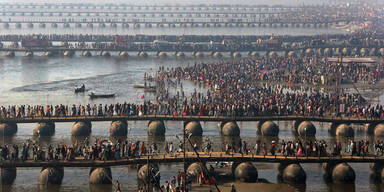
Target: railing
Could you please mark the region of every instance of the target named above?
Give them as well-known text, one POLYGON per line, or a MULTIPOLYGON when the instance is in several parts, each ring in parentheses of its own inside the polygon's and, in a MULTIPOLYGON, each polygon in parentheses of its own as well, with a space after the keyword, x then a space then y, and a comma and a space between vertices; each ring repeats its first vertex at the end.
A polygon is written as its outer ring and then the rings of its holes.
POLYGON ((211 116, 189 115, 185 116, 181 115, 180 116, 170 115, 130 115, 126 116, 120 115, 114 116, 106 115, 101 116, 56 116, 49 116, 45 117, 41 116, 28 117, 16 118, 0 117, 0 122, 7 123, 23 123, 46 122, 52 121, 57 122, 64 122, 87 121, 107 121, 122 120, 133 121, 154 120, 177 121, 192 121, 190 120, 199 121, 268 121, 266 120, 275 121, 292 121, 296 120, 301 121, 332 122, 343 123, 377 123, 384 122, 384 119, 380 118, 354 117, 340 117, 328 116, 324 117, 318 116, 288 115, 276 116, 267 116, 269 115, 261 116, 211 116))
POLYGON ((0 51, 15 51, 19 52, 32 51, 38 52, 51 51, 127 51, 138 52, 142 51, 149 52, 204 52, 240 52, 263 51, 282 51, 286 52, 311 49, 340 48, 340 47, 349 49, 356 48, 376 48, 378 49, 383 47, 372 45, 368 47, 360 45, 348 46, 349 45, 341 46, 332 45, 320 46, 304 46, 291 48, 289 47, 273 47, 252 45, 248 45, 236 44, 242 46, 237 48, 230 46, 227 47, 223 46, 219 46, 211 47, 207 45, 203 44, 198 48, 190 46, 192 44, 186 44, 182 46, 165 46, 160 48, 156 47, 153 47, 151 43, 147 43, 140 46, 118 47, 109 46, 103 47, 93 47, 89 48, 81 47, 41 47, 21 48, 5 47, 0 47, 0 51))
MULTIPOLYGON (((209 153, 199 153, 199 157, 201 161, 205 162, 228 161, 232 161, 236 162, 243 161, 258 162, 281 163, 316 163, 339 162, 362 163, 384 163, 384 156, 377 156, 373 155, 361 156, 341 155, 331 156, 299 156, 271 155, 255 155, 253 152, 247 155, 239 153, 226 154, 225 152, 213 152, 209 153)), ((98 166, 103 167, 118 166, 136 164, 145 164, 149 161, 151 163, 172 163, 183 162, 183 153, 181 152, 171 154, 149 154, 136 157, 119 159, 120 160, 85 160, 79 157, 72 160, 53 160, 49 161, 31 160, 6 160, 0 161, 0 167, 42 167, 46 166, 71 167, 89 167, 98 166)), ((198 162, 199 160, 197 155, 192 152, 187 152, 185 159, 188 162, 198 162)))

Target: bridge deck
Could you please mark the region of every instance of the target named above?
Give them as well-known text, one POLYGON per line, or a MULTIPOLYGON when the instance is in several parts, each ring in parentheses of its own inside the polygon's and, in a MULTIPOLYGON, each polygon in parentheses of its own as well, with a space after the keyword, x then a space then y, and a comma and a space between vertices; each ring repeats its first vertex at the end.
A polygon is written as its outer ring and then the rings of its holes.
MULTIPOLYGON (((29 51, 38 52, 51 51, 55 52, 74 51, 130 51, 134 52, 137 51, 156 52, 160 51, 165 52, 176 52, 180 51, 189 52, 194 52, 198 51, 203 52, 231 52, 236 51, 240 52, 261 51, 285 51, 283 52, 295 51, 311 49, 316 49, 323 48, 321 49, 330 48, 345 48, 349 49, 356 48, 375 48, 379 49, 381 47, 375 46, 347 46, 349 45, 341 46, 336 45, 318 46, 307 46, 290 48, 280 47, 268 47, 252 45, 236 48, 221 46, 217 46, 214 48, 209 47, 205 42, 199 43, 200 47, 195 49, 191 43, 186 43, 179 47, 173 44, 166 46, 160 48, 151 46, 154 44, 148 42, 143 43, 136 43, 142 46, 132 46, 123 48, 117 47, 94 48, 62 47, 36 47, 26 48, 22 47, 18 48, 6 47, 0 47, 0 51, 9 51, 22 52, 29 51)), ((98 41, 101 42, 112 42, 110 41, 98 41)))
POLYGON ((74 24, 78 23, 83 24, 107 24, 111 23, 118 24, 205 24, 227 24, 225 23, 232 24, 245 24, 243 25, 252 24, 326 24, 340 22, 350 22, 360 20, 358 21, 363 21, 363 19, 353 18, 343 19, 339 19, 323 21, 312 20, 308 21, 294 20, 281 20, 277 21, 269 20, 245 19, 240 20, 229 18, 231 19, 225 19, 216 20, 216 18, 200 18, 192 20, 176 20, 177 18, 164 21, 158 18, 148 20, 150 19, 128 19, 122 20, 124 19, 112 20, 84 20, 86 21, 80 20, 69 20, 65 21, 58 19, 54 20, 48 19, 50 20, 10 20, 12 21, 6 20, 0 20, 1 24, 7 23, 8 24, 30 24, 28 23, 37 24, 43 23, 54 24, 52 23, 59 24, 74 24))
MULTIPOLYGON (((72 161, 63 160, 49 161, 35 161, 31 160, 23 161, 11 161, 9 160, 0 162, 0 167, 102 167, 121 166, 128 165, 145 164, 149 161, 151 163, 172 163, 183 162, 183 153, 175 153, 173 156, 162 154, 150 156, 148 161, 148 156, 144 156, 127 159, 102 161, 100 160, 84 160, 77 158, 72 161)), ((242 162, 253 162, 276 163, 317 163, 338 162, 361 163, 369 163, 376 162, 374 163, 384 162, 384 157, 366 156, 368 157, 354 156, 343 156, 321 157, 288 157, 279 155, 277 156, 267 156, 248 154, 250 155, 243 155, 239 154, 227 155, 223 152, 214 152, 210 155, 204 154, 200 154, 200 159, 205 162, 227 161, 242 162)), ((186 152, 186 162, 197 162, 199 161, 196 155, 192 152, 186 152)))
POLYGON ((184 116, 162 115, 144 115, 142 116, 80 116, 58 117, 37 117, 15 118, 0 118, 0 122, 7 123, 27 123, 50 122, 66 122, 89 121, 117 121, 121 120, 132 121, 162 120, 167 121, 201 121, 205 122, 212 121, 210 122, 233 121, 261 121, 265 120, 276 121, 293 121, 297 120, 302 121, 330 122, 345 123, 357 123, 355 124, 364 123, 377 123, 384 122, 384 119, 380 119, 345 117, 336 117, 332 116, 328 117, 312 116, 299 116, 295 115, 287 116, 184 116))
POLYGON ((10 13, 21 14, 21 13, 28 14, 39 14, 43 13, 45 14, 56 13, 54 14, 62 13, 67 14, 65 13, 78 14, 78 13, 85 14, 89 13, 92 14, 100 13, 103 14, 127 14, 131 15, 136 14, 175 14, 173 15, 180 14, 233 14, 242 15, 240 14, 255 15, 274 14, 297 13, 297 10, 291 10, 293 11, 288 10, 274 11, 264 11, 260 12, 248 11, 241 11, 243 10, 237 11, 232 11, 224 10, 226 11, 218 10, 214 11, 198 10, 189 10, 191 11, 181 10, 172 11, 166 10, 154 10, 150 11, 146 10, 138 11, 125 10, 127 11, 115 10, 108 11, 104 10, 83 10, 79 11, 73 10, 66 10, 58 9, 53 11, 49 10, 35 10, 27 9, 11 10, 3 8, 4 9, 0 9, 0 13, 10 13))

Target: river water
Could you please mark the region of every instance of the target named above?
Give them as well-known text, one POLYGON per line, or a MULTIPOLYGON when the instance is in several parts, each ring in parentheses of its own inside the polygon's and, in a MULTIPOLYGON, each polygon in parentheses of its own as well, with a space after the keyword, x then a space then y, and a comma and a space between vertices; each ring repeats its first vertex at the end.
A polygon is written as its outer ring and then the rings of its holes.
MULTIPOLYGON (((173 58, 161 59, 151 56, 145 60, 134 56, 122 59, 116 56, 110 58, 94 57, 50 58, 39 56, 30 58, 22 57, 8 58, 1 56, 0 61, 0 105, 7 106, 13 104, 53 104, 90 104, 125 102, 142 102, 141 95, 145 95, 145 99, 154 100, 153 95, 148 94, 144 94, 143 90, 133 88, 133 84, 143 84, 143 73, 155 73, 159 67, 167 68, 192 65, 196 62, 210 62, 215 60, 210 58, 196 59, 189 57, 183 60, 173 58), (86 94, 74 95, 73 88, 82 84, 83 82, 90 91, 102 93, 116 93, 116 97, 112 99, 89 100, 86 94)), ((0 30, 0 34, 24 34, 43 33, 50 34, 57 33, 68 34, 144 34, 159 35, 170 34, 179 35, 183 34, 240 35, 254 35, 277 34, 305 35, 332 33, 345 33, 342 31, 327 29, 299 28, 246 28, 158 28, 124 29, 119 27, 115 29, 109 28, 52 28, 48 28, 18 29, 12 27, 0 30)), ((39 187, 36 181, 41 168, 19 168, 14 185, 5 187, 3 191, 113 191, 111 186, 95 187, 88 185, 89 168, 66 168, 62 186, 39 187)), ((368 164, 350 164, 356 172, 356 184, 352 186, 342 186, 338 188, 325 184, 322 179, 322 167, 317 164, 304 164, 303 167, 307 174, 307 180, 306 191, 344 191, 345 187, 349 187, 350 191, 380 191, 381 187, 370 183, 370 172, 368 164)), ((257 186, 261 191, 275 191, 279 189, 286 191, 295 191, 296 189, 284 185, 276 184, 277 164, 255 164, 259 171, 259 177, 264 178, 273 184, 249 184, 253 186, 257 186)), ((136 167, 112 167, 113 179, 120 181, 123 191, 137 191, 136 167)), ((56 132, 53 137, 36 140, 36 142, 58 144, 64 143, 69 144, 73 141, 70 135, 71 123, 56 123, 56 132)), ((16 136, 9 138, 1 138, 0 143, 15 143, 20 144, 32 138, 33 124, 20 124, 16 136)), ((147 122, 127 122, 130 128, 129 139, 134 140, 147 140, 147 122)), ((222 139, 219 135, 216 122, 202 123, 205 137, 209 137, 214 141, 216 149, 222 148, 222 139)), ((251 122, 239 123, 241 131, 241 137, 253 146, 256 136, 256 122, 251 122)), ((166 140, 177 142, 175 135, 182 135, 182 122, 166 122, 166 140)), ((92 128, 92 137, 108 137, 110 122, 94 122, 92 128)), ((164 165, 160 169, 163 183, 171 178, 183 166, 180 164, 164 165)), ((289 140, 296 138, 292 135, 290 122, 278 122, 280 127, 279 139, 289 140)), ((317 139, 331 140, 328 136, 326 124, 315 123, 317 130, 317 139)), ((184 82, 184 90, 189 93, 196 89, 204 92, 203 88, 194 87, 191 82, 184 82)), ((357 138, 365 138, 364 133, 357 132, 357 138)))

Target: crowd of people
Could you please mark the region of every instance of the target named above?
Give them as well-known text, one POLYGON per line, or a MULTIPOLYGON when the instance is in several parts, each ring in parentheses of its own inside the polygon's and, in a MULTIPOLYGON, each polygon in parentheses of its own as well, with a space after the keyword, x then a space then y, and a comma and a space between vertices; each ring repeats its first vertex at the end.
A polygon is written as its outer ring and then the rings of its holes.
MULTIPOLYGON (((253 67, 256 75, 255 80, 259 81, 276 82, 274 83, 283 82, 288 83, 288 85, 300 84, 313 86, 320 85, 325 85, 330 86, 338 84, 363 83, 364 84, 374 84, 380 81, 383 75, 383 66, 378 64, 373 65, 357 64, 359 63, 354 64, 340 65, 340 63, 333 63, 328 61, 326 57, 321 57, 315 56, 313 57, 276 57, 270 58, 264 57, 248 60, 245 66, 247 70, 253 70, 248 68, 253 67)), ((243 67, 240 63, 239 67, 243 67)))
POLYGON ((379 156, 383 156, 384 149, 384 145, 383 141, 379 140, 370 145, 370 142, 367 140, 361 140, 357 141, 351 140, 345 142, 337 141, 331 143, 329 146, 325 140, 296 140, 286 141, 284 140, 276 142, 277 141, 271 141, 271 143, 261 142, 261 139, 257 139, 253 148, 249 148, 246 141, 241 142, 241 140, 236 143, 233 139, 232 143, 226 143, 224 151, 228 155, 235 153, 241 153, 247 155, 251 153, 255 155, 263 155, 265 156, 270 155, 295 156, 299 157, 308 156, 316 157, 333 156, 367 156, 372 155, 379 156))
POLYGON ((268 58, 235 60, 210 63, 202 63, 187 67, 181 67, 173 68, 167 71, 161 68, 152 80, 155 81, 153 87, 156 91, 156 97, 155 101, 145 100, 142 104, 130 103, 71 105, 40 105, 0 106, 0 117, 5 118, 91 116, 113 116, 152 115, 156 114, 169 115, 231 116, 252 116, 275 115, 337 116, 375 118, 383 118, 383 105, 371 105, 360 94, 347 92, 343 89, 330 92, 321 91, 311 86, 317 84, 329 85, 342 83, 343 78, 350 79, 355 82, 370 83, 381 80, 383 69, 380 65, 376 68, 357 66, 334 67, 326 62, 315 57, 293 58, 278 57, 273 59, 268 58), (200 86, 206 87, 206 93, 195 90, 188 96, 183 89, 183 80, 191 81, 200 86), (332 77, 337 75, 339 70, 344 75, 332 82, 332 77), (181 88, 172 95, 169 90, 177 87, 181 88), (312 62, 316 62, 317 69, 310 66, 312 62), (297 88, 296 84, 300 84, 301 89, 297 88))
MULTIPOLYGON (((149 144, 143 141, 138 141, 118 140, 113 142, 96 138, 94 143, 91 143, 87 137, 83 143, 75 143, 71 145, 59 144, 55 146, 51 145, 42 145, 30 140, 20 145, 14 144, 0 146, 1 160, 24 161, 28 160, 41 161, 49 161, 64 160, 68 161, 83 160, 98 160, 105 161, 109 160, 130 159, 148 155, 163 155, 176 156, 183 152, 183 143, 181 140, 175 147, 173 142, 155 143, 149 144)), ((239 153, 246 155, 250 154, 267 156, 267 155, 298 156, 349 156, 384 156, 384 143, 381 139, 371 143, 367 140, 359 140, 357 141, 351 140, 343 142, 339 141, 335 141, 329 144, 324 140, 300 140, 300 139, 288 141, 283 140, 279 141, 272 141, 268 143, 259 139, 249 143, 245 141, 233 139, 233 140, 225 142, 218 146, 212 146, 212 141, 208 140, 198 145, 197 143, 190 147, 184 148, 188 151, 195 151, 205 155, 209 155, 213 152, 222 152, 228 155, 239 153)))
MULTIPOLYGON (((125 140, 120 140, 113 142, 96 137, 93 144, 87 137, 82 143, 74 142, 74 145, 59 144, 56 146, 39 144, 30 140, 20 146, 16 144, 0 146, 0 161, 26 161, 30 160, 38 162, 41 161, 49 162, 62 160, 63 161, 101 160, 102 161, 139 158, 143 156, 170 155, 181 155, 183 151, 183 143, 179 140, 179 148, 173 152, 173 143, 166 141, 161 143, 161 147, 154 143, 150 144, 141 141, 125 140)), ((355 141, 351 140, 344 142, 336 141, 329 143, 323 140, 310 140, 272 141, 268 143, 259 139, 254 142, 249 143, 245 141, 233 139, 229 142, 224 142, 225 147, 221 149, 212 147, 212 140, 208 139, 198 147, 195 144, 186 150, 196 152, 200 154, 208 154, 222 150, 226 155, 232 155, 238 153, 245 155, 253 154, 251 155, 278 156, 309 157, 350 156, 384 156, 384 141, 378 140, 371 144, 368 140, 355 141)), ((151 183, 145 183, 139 187, 139 191, 144 191, 149 187, 154 188, 159 191, 176 192, 184 190, 184 185, 186 185, 187 189, 191 189, 191 185, 194 177, 188 171, 186 176, 180 169, 176 175, 171 177, 162 185, 159 180, 154 181, 150 180, 151 183)), ((212 173, 214 173, 214 167, 210 165, 208 171, 211 174, 205 174, 201 173, 196 175, 196 181, 201 184, 213 184, 216 180, 212 173)), ((151 168, 151 178, 159 175, 160 171, 151 168)), ((115 185, 116 191, 120 191, 120 184, 117 180, 115 185)), ((220 166, 220 161, 215 165, 220 166)))
POLYGON ((183 151, 182 143, 180 142, 178 146, 174 146, 172 141, 171 143, 166 142, 163 144, 164 150, 159 149, 158 144, 154 143, 148 146, 144 141, 135 141, 133 142, 125 140, 120 142, 119 140, 114 143, 108 140, 103 140, 100 138, 96 138, 95 143, 91 145, 87 137, 84 142, 80 144, 76 142, 72 145, 59 144, 56 146, 51 145, 43 146, 30 140, 20 146, 16 145, 17 144, 0 146, 1 160, 27 160, 42 161, 65 160, 69 161, 78 160, 100 160, 104 161, 109 160, 115 160, 139 157, 148 154, 154 155, 159 154, 162 150, 164 154, 173 155, 174 153, 183 151))
MULTIPOLYGON (((294 84, 299 81, 294 79, 301 79, 295 71, 290 71, 290 76, 277 75, 281 73, 275 71, 284 70, 282 65, 288 65, 287 70, 298 63, 305 63, 310 61, 310 58, 302 59, 294 64, 294 60, 281 58, 274 62, 273 59, 268 60, 264 58, 260 60, 247 59, 216 62, 217 63, 202 63, 187 67, 181 67, 173 68, 166 72, 162 73, 158 79, 160 91, 157 102, 173 106, 178 109, 171 112, 180 115, 232 115, 236 116, 289 115, 315 115, 319 116, 334 115, 342 115, 350 117, 363 117, 380 118, 383 114, 381 105, 369 105, 366 100, 360 94, 341 91, 323 92, 309 86, 300 90, 295 88, 294 84), (198 85, 208 87, 206 94, 195 91, 188 97, 182 92, 173 96, 168 95, 167 86, 179 83, 181 79, 191 81, 198 85), (170 79, 176 79, 176 83, 169 83, 170 79), (268 83, 260 80, 271 79, 268 83), (270 75, 263 71, 272 71, 270 75), (281 85, 282 82, 287 82, 287 85, 281 85)), ((348 75, 359 76, 367 74, 359 72, 363 70, 356 70, 348 75)), ((332 75, 332 71, 324 70, 321 75, 326 78, 332 75)), ((301 71, 309 70, 306 66, 301 66, 301 71)), ((307 76, 312 77, 309 71, 307 76)), ((379 77, 374 74, 373 77, 379 77)))

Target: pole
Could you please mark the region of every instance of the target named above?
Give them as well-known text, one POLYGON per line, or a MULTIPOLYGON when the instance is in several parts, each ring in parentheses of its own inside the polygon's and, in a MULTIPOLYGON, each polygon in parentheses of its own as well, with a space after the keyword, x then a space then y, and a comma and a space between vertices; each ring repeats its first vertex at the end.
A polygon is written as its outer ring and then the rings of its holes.
MULTIPOLYGON (((198 151, 194 148, 192 143, 190 139, 189 140, 189 136, 187 139, 195 153, 198 159, 201 164, 202 168, 205 170, 208 175, 208 179, 211 181, 212 181, 211 179, 211 175, 208 170, 205 164, 200 158, 198 151)), ((214 182, 214 184, 218 192, 221 192, 219 188, 218 187, 216 182, 214 182)))
POLYGON ((307 141, 306 136, 307 138, 307 127, 305 127, 305 143, 307 141))
POLYGON ((185 138, 186 137, 185 132, 185 128, 183 125, 183 163, 184 173, 183 182, 184 186, 183 187, 183 191, 186 192, 187 187, 186 186, 186 160, 185 162, 186 158, 186 153, 185 138))
POLYGON ((307 152, 309 151, 306 150, 307 144, 307 137, 306 139, 307 135, 307 127, 305 127, 304 131, 305 129, 305 142, 304 143, 305 153, 308 158, 308 153, 307 152))
MULTIPOLYGON (((2 190, 3 186, 2 179, 3 175, 2 177, 2 171, 3 167, 0 167, 0 185, 2 190)), ((4 133, 5 129, 3 129, 2 134, 3 140, 3 144, 1 144, 5 146, 4 133)))
POLYGON ((150 190, 150 178, 149 165, 150 167, 149 162, 149 155, 147 155, 147 192, 151 191, 150 190))
MULTIPOLYGON (((3 188, 2 177, 2 171, 3 167, 0 167, 0 182, 1 188, 3 188)), ((4 129, 2 134, 3 138, 3 145, 4 143, 4 131, 5 131, 4 129)), ((1 158, 1 157, 0 156, 0 158, 1 158)))

